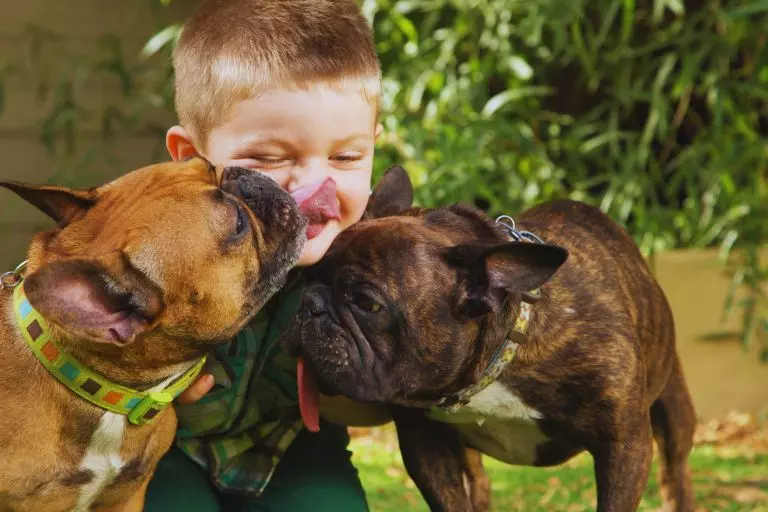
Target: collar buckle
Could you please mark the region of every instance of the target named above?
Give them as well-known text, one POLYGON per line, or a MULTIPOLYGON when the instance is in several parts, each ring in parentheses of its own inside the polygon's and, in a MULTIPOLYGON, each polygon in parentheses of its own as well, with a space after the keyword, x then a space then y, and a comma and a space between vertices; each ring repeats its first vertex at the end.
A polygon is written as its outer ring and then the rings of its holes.
POLYGON ((462 396, 461 393, 449 396, 443 397, 436 403, 434 405, 442 409, 450 412, 454 412, 462 407, 466 405, 470 402, 471 396, 462 396))
POLYGON ((14 289, 20 284, 23 279, 23 274, 27 266, 28 260, 26 260, 21 263, 12 271, 6 272, 0 275, 0 290, 5 289, 14 289))
POLYGON ((521 242, 523 241, 544 244, 543 240, 532 232, 526 231, 521 231, 517 229, 515 220, 510 215, 500 215, 495 221, 495 223, 505 228, 512 239, 517 242, 521 242))
POLYGON ((162 391, 150 391, 128 414, 128 419, 132 424, 139 425, 143 425, 148 423, 162 411, 170 405, 174 398, 172 394, 162 391))

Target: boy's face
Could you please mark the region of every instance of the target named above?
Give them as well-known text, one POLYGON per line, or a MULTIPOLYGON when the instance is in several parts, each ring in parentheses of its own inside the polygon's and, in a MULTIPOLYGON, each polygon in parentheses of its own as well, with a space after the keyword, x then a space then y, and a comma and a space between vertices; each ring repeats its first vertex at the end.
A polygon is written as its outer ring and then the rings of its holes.
POLYGON ((256 169, 270 176, 283 188, 297 197, 311 195, 318 209, 310 219, 308 239, 298 264, 304 266, 313 264, 320 260, 338 234, 361 218, 369 198, 374 147, 377 132, 375 107, 356 92, 339 92, 324 86, 317 86, 304 90, 274 89, 234 105, 224 123, 211 131, 207 140, 207 150, 203 153, 194 147, 187 132, 178 125, 170 129, 167 136, 167 148, 175 160, 197 153, 218 165, 229 165, 256 169))

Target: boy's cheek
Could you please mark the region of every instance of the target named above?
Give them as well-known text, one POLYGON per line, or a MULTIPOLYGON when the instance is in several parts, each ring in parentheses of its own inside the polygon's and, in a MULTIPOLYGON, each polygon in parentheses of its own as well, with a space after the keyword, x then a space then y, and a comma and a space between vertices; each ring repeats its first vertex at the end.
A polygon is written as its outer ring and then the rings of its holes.
POLYGON ((341 200, 342 206, 342 215, 341 226, 343 230, 360 220, 366 208, 370 193, 368 188, 356 190, 341 200))
POLYGON ((305 245, 301 256, 297 264, 298 267, 304 267, 312 265, 320 261, 342 229, 338 222, 332 221, 331 225, 328 226, 325 231, 315 238, 308 241, 305 245))
POLYGON ((363 171, 340 176, 337 182, 340 198, 343 201, 356 204, 362 204, 364 208, 369 198, 371 189, 371 171, 363 171))

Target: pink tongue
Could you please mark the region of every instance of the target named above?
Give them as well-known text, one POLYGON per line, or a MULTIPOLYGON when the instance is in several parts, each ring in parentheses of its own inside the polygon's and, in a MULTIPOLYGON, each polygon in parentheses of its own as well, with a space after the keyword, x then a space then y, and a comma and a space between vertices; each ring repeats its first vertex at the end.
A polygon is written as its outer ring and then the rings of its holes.
POLYGON ((309 431, 314 433, 319 432, 320 428, 319 421, 319 393, 315 377, 302 358, 299 358, 297 364, 297 374, 299 405, 302 420, 309 431))
POLYGON ((290 193, 299 207, 299 211, 309 219, 310 224, 319 222, 323 223, 332 219, 340 220, 340 213, 336 196, 336 184, 333 178, 329 177, 306 185, 290 193))

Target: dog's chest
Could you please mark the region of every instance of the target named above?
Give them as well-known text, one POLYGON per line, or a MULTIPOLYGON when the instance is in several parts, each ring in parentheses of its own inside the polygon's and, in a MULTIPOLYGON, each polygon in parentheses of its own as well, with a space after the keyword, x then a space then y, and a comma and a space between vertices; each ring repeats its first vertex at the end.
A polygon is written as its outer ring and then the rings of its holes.
POLYGON ((537 447, 549 440, 539 428, 536 420, 542 419, 542 414, 524 404, 516 394, 501 383, 494 382, 472 398, 468 404, 453 412, 435 408, 428 414, 432 419, 452 424, 460 433, 467 444, 495 458, 511 464, 532 465, 536 460, 537 447))
POLYGON ((120 455, 125 435, 126 423, 126 417, 110 412, 105 412, 102 417, 82 460, 79 469, 92 475, 91 480, 80 488, 77 505, 75 511, 88 511, 92 503, 96 500, 106 487, 110 485, 120 473, 126 463, 120 455))

